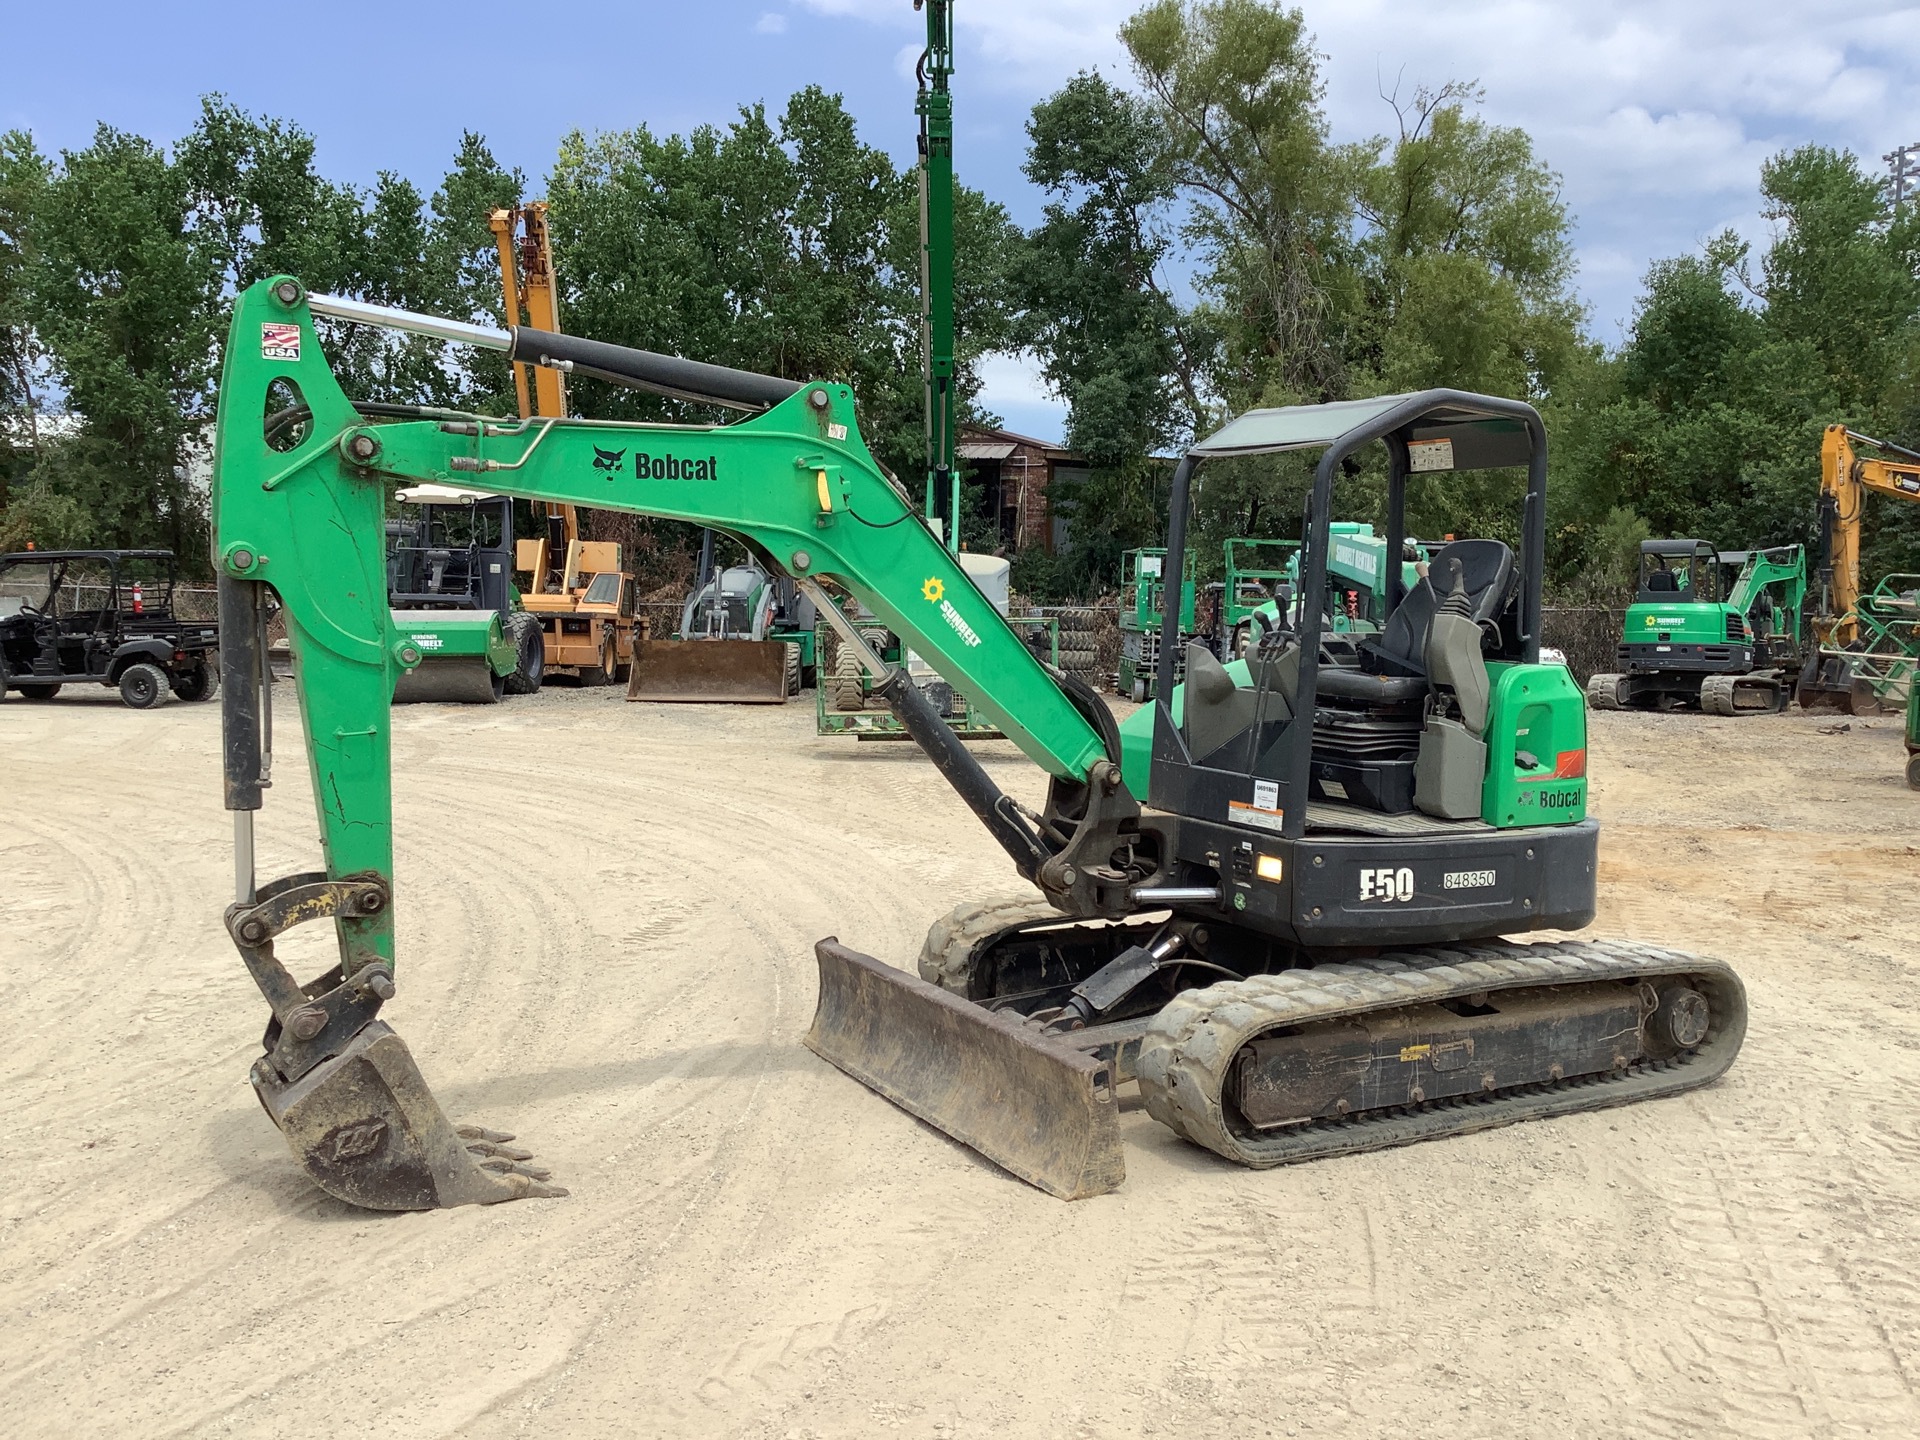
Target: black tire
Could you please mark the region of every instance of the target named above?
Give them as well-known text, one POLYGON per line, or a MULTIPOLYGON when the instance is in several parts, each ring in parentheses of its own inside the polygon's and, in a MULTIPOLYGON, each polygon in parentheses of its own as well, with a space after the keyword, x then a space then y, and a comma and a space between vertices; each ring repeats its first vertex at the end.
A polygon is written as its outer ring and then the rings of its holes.
POLYGON ((1905 773, 1906 782, 1909 788, 1920 792, 1920 751, 1909 756, 1906 764, 1905 773))
POLYGON ((801 646, 794 642, 784 642, 784 663, 785 693, 789 698, 801 694, 802 680, 801 646))
POLYGON ((62 687, 59 683, 23 682, 17 679, 9 678, 6 684, 24 699, 35 701, 46 701, 55 698, 62 687))
POLYGON ((544 678, 544 636, 538 619, 526 611, 516 611, 507 616, 504 627, 508 637, 514 644, 516 652, 516 667, 505 679, 506 693, 519 695, 533 693, 539 690, 544 678))
POLYGON ((170 693, 168 677, 159 667, 150 663, 140 662, 128 666, 121 674, 118 684, 119 692, 124 703, 130 708, 141 710, 157 707, 170 693))
POLYGON ((218 676, 205 662, 172 676, 171 687, 175 696, 185 702, 199 702, 207 699, 217 690, 218 676))

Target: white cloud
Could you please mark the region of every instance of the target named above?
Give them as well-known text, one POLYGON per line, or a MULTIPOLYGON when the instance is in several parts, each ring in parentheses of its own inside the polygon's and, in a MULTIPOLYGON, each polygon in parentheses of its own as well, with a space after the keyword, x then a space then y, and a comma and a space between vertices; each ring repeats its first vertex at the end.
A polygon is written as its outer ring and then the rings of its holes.
MULTIPOLYGON (((1650 260, 1694 246, 1738 215, 1742 231, 1756 230, 1758 164, 1771 153, 1810 140, 1851 148, 1873 168, 1890 148, 1920 135, 1920 9, 1907 0, 1429 0, 1301 0, 1325 62, 1328 112, 1336 138, 1353 139, 1390 129, 1395 119, 1378 92, 1399 82, 1402 94, 1458 78, 1481 82, 1487 119, 1528 129, 1542 158, 1562 175, 1601 335, 1610 338, 1650 260)), ((1096 65, 1123 79, 1128 72, 1115 31, 1141 0, 968 0, 955 6, 963 85, 1025 105, 1052 91, 1073 72, 1096 65)), ((811 10, 900 32, 906 68, 917 54, 923 19, 897 0, 800 0, 811 10)))
POLYGON ((765 35, 775 35, 784 34, 788 28, 788 21, 785 15, 777 12, 763 12, 754 26, 755 33, 765 35))
POLYGON ((982 385, 982 398, 989 408, 1011 405, 1030 406, 1058 403, 1036 362, 1029 355, 1006 352, 991 352, 981 358, 977 367, 982 385))

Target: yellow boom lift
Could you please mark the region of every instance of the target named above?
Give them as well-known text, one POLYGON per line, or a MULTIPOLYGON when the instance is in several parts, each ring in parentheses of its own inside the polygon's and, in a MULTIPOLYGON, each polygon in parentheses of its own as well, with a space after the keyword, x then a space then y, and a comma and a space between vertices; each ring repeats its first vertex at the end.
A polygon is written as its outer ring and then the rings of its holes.
MULTIPOLYGON (((520 603, 542 625, 546 672, 575 675, 583 685, 603 685, 625 677, 633 659, 633 577, 622 566, 621 547, 615 542, 582 540, 576 507, 570 504, 542 504, 546 522, 543 535, 515 542, 515 569, 528 575, 520 603)), ((507 323, 557 334, 561 328, 545 202, 535 201, 520 207, 494 210, 489 218, 499 251, 507 323)), ((559 368, 515 362, 512 367, 520 418, 563 419, 567 413, 564 373, 559 368)))

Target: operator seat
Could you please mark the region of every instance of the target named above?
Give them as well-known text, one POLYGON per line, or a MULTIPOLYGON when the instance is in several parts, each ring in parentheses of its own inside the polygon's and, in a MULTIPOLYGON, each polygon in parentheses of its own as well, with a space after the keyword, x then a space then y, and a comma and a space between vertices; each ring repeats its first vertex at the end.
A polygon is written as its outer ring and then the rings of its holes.
POLYGON ((1414 773, 1414 806, 1425 813, 1444 819, 1470 819, 1480 815, 1487 756, 1484 735, 1490 712, 1490 680, 1483 652, 1483 619, 1476 616, 1473 596, 1468 593, 1461 561, 1443 553, 1434 560, 1433 571, 1450 590, 1430 619, 1422 658, 1437 701, 1450 696, 1459 719, 1449 718, 1436 706, 1430 709, 1422 729, 1414 773))

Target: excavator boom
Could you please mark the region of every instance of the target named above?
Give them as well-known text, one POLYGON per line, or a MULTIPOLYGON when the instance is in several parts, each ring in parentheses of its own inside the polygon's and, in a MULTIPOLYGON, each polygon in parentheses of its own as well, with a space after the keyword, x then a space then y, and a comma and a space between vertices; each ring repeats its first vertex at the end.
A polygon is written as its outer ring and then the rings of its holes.
MULTIPOLYGON (((374 1208, 412 1208, 550 1193, 544 1173, 490 1132, 462 1133, 440 1114, 403 1043, 375 1017, 395 990, 389 701, 396 679, 424 659, 388 610, 381 538, 387 493, 403 483, 471 483, 550 504, 624 510, 720 527, 748 541, 773 569, 849 592, 971 696, 1068 796, 1097 788, 1109 813, 1129 807, 1106 736, 1008 627, 867 451, 845 385, 787 383, 564 336, 500 332, 308 295, 296 279, 280 277, 250 286, 237 300, 223 373, 213 492, 223 614, 227 788, 241 858, 228 928, 274 1013, 254 1084, 311 1175, 334 1195, 374 1208), (552 418, 368 418, 340 390, 318 345, 315 310, 541 355, 563 347, 605 376, 772 407, 729 426, 627 424, 552 418), (264 592, 278 596, 291 641, 326 870, 256 886, 251 855, 251 813, 260 808, 270 750, 262 688, 264 592), (306 919, 334 920, 342 963, 304 986, 273 956, 274 937, 306 919), (301 424, 264 427, 261 416, 304 407, 301 424)), ((1070 906, 1094 908, 1093 878, 1076 873, 1062 825, 1037 825, 1001 794, 905 677, 866 653, 897 713, 1026 875, 1070 906)), ((873 1060, 858 1054, 858 1034, 895 1027, 870 1012, 880 999, 844 1006, 847 1040, 816 1031, 816 1049, 875 1082, 912 1092, 921 1068, 907 1056, 873 1060)), ((851 967, 832 971, 823 951, 823 989, 859 981, 851 967)))

